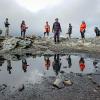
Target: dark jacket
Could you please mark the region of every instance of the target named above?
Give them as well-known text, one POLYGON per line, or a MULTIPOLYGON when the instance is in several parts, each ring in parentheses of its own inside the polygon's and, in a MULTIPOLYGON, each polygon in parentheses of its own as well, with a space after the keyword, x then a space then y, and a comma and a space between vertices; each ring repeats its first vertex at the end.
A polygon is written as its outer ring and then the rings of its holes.
POLYGON ((55 32, 61 32, 61 26, 59 22, 55 22, 53 25, 52 31, 55 32))

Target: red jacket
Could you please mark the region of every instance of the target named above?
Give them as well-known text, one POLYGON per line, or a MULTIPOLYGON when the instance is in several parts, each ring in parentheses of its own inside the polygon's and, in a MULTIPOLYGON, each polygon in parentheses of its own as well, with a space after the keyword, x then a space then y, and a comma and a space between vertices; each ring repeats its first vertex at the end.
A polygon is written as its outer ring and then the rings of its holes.
POLYGON ((80 32, 83 32, 86 28, 86 23, 82 23, 80 26, 80 32))

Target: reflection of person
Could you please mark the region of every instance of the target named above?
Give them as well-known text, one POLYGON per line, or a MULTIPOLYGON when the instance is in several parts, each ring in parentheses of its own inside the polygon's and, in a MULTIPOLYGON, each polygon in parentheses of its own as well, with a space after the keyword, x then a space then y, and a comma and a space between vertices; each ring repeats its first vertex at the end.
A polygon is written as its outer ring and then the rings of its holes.
POLYGON ((49 57, 45 58, 44 57, 45 65, 46 69, 49 70, 50 64, 51 63, 49 57))
POLYGON ((71 68, 72 64, 71 58, 70 54, 67 59, 69 68, 71 68))
POLYGON ((98 62, 99 61, 94 60, 93 62, 93 66, 96 68, 99 67, 97 66, 98 62))
POLYGON ((27 72, 27 66, 30 66, 26 64, 28 63, 27 62, 25 58, 23 58, 22 61, 22 68, 24 72, 27 72))
POLYGON ((85 61, 83 57, 81 57, 79 61, 80 69, 82 72, 85 68, 85 61))
POLYGON ((54 57, 54 61, 52 65, 53 65, 53 69, 56 73, 57 76, 60 71, 61 65, 61 64, 59 56, 59 54, 55 54, 54 57))
POLYGON ((7 60, 7 70, 9 73, 10 75, 11 73, 11 69, 12 69, 11 65, 11 61, 9 60, 7 60))
POLYGON ((0 56, 0 66, 2 66, 2 64, 3 64, 5 60, 3 56, 0 56))

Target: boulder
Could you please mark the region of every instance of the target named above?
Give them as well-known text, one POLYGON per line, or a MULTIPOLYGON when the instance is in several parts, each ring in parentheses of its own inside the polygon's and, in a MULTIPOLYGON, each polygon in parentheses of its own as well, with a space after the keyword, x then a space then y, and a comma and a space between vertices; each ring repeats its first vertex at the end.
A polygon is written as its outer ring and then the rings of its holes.
POLYGON ((8 39, 4 40, 3 45, 3 50, 10 50, 15 48, 16 47, 19 40, 20 39, 13 38, 8 39))

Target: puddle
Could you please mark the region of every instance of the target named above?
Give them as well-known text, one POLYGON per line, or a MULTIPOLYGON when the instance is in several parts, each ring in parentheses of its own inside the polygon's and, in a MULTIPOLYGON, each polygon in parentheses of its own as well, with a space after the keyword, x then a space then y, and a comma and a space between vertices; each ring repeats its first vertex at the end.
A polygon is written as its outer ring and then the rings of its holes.
POLYGON ((100 64, 100 60, 93 59, 78 55, 61 55, 57 54, 53 56, 46 55, 44 56, 38 56, 30 54, 27 54, 22 56, 16 55, 8 55, 0 56, 0 84, 7 84, 8 86, 15 87, 20 86, 18 85, 30 82, 35 83, 40 83, 42 81, 42 77, 43 77, 57 76, 61 70, 67 73, 80 73, 84 74, 95 73, 97 69, 98 71, 98 67, 100 64))

